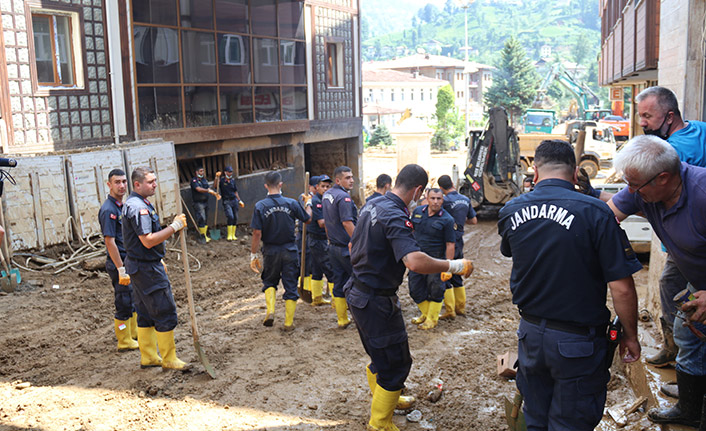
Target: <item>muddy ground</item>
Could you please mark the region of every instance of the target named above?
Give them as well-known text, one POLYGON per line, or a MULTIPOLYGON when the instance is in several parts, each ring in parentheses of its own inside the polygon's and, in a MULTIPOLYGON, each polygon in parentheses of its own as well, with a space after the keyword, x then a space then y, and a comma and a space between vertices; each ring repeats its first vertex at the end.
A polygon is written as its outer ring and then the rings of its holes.
MULTIPOLYGON (((25 283, 20 290, 0 297, 0 430, 316 430, 365 430, 370 401, 364 368, 368 361, 354 327, 338 330, 334 312, 330 307, 315 308, 300 301, 295 318, 296 331, 282 333, 284 308, 279 288, 275 327, 263 328, 264 302, 260 281, 249 269, 249 237, 244 229, 238 228, 240 240, 233 244, 222 240, 204 246, 189 240, 190 251, 202 262, 202 269, 192 274, 201 342, 218 375, 213 381, 197 361, 192 342, 183 273, 173 251, 166 257, 179 314, 179 325, 176 330, 178 356, 196 365, 190 373, 164 372, 159 369, 139 369, 139 352, 118 353, 114 345, 112 289, 105 275, 83 276, 76 272, 51 276, 24 272, 25 283)), ((514 383, 496 375, 496 355, 515 348, 518 317, 508 287, 510 260, 500 255, 495 221, 484 221, 466 229, 466 256, 475 262, 476 272, 466 281, 469 317, 440 322, 436 331, 421 331, 408 322, 409 340, 414 360, 406 391, 418 397, 423 419, 420 424, 407 423, 404 416, 395 416, 396 423, 404 430, 507 430, 502 405, 503 396, 514 393, 514 383), (433 378, 443 379, 443 396, 436 404, 424 400, 433 378)), ((399 292, 406 322, 418 314, 404 283, 399 292)), ((612 385, 616 398, 625 398, 624 380, 612 385)), ((639 276, 646 283, 646 269, 639 276)))

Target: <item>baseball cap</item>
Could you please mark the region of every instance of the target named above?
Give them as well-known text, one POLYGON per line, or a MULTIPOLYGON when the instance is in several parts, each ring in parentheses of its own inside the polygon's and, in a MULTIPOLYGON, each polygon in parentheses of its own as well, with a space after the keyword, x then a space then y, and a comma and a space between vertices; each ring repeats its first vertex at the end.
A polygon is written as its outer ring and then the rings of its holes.
POLYGON ((318 177, 319 182, 332 182, 332 180, 328 175, 324 174, 318 177))
POLYGON ((231 166, 226 166, 224 169, 225 172, 233 172, 233 170, 231 166))
POLYGON ((314 177, 310 177, 309 184, 311 186, 316 186, 320 181, 320 176, 312 176, 314 177))

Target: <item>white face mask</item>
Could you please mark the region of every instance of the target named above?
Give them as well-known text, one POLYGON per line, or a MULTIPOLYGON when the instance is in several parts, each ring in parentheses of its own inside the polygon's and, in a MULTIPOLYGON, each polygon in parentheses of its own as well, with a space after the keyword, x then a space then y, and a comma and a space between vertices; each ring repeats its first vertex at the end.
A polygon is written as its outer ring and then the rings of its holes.
POLYGON ((421 196, 421 192, 418 198, 416 194, 415 192, 415 194, 413 197, 413 198, 407 206, 408 209, 410 213, 414 211, 414 210, 418 205, 417 206, 417 201, 421 196))

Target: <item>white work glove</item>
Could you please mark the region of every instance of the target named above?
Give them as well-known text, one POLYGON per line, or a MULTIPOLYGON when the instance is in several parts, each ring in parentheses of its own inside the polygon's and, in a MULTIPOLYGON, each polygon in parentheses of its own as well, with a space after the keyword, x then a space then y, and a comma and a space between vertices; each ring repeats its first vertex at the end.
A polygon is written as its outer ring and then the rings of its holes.
POLYGON ((251 253, 251 260, 250 267, 254 272, 259 274, 262 270, 262 266, 261 262, 257 253, 251 253))
POLYGON ((130 284, 130 276, 126 274, 126 271, 124 266, 120 266, 122 267, 117 268, 119 275, 119 284, 124 286, 130 284))
POLYGON ((471 261, 466 259, 456 259, 449 261, 449 267, 448 272, 461 275, 464 277, 469 277, 472 273, 474 269, 473 265, 471 261))
POLYGON ((176 216, 175 217, 173 221, 169 226, 173 228, 175 233, 179 232, 182 229, 186 226, 186 218, 184 214, 183 213, 176 216))

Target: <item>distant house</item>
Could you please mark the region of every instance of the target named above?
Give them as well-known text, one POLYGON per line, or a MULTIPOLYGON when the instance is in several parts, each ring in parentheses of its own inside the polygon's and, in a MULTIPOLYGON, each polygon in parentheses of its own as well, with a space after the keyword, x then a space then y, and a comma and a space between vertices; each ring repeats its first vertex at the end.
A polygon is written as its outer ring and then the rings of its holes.
POLYGON ((466 63, 462 60, 448 57, 426 54, 416 54, 409 56, 387 61, 364 63, 364 69, 384 69, 417 74, 423 76, 448 81, 453 90, 456 101, 456 105, 460 110, 465 109, 465 97, 468 97, 469 105, 474 104, 482 107, 483 95, 492 84, 492 75, 495 68, 484 64, 472 62, 466 63), (468 88, 464 88, 466 81, 464 74, 468 74, 468 88))
POLYGON ((542 45, 540 49, 540 57, 543 58, 547 58, 551 57, 552 53, 552 47, 546 44, 544 45, 542 45))
POLYGON ((442 52, 442 50, 445 46, 442 42, 435 40, 431 40, 426 42, 425 42, 424 46, 426 51, 429 53, 438 54, 442 52))
POLYGON ((393 126, 407 109, 413 117, 430 120, 435 111, 436 98, 439 88, 448 85, 447 81, 420 75, 416 72, 411 73, 385 69, 371 69, 364 64, 363 69, 363 124, 366 129, 371 132, 380 124, 385 124, 388 128, 393 126))

